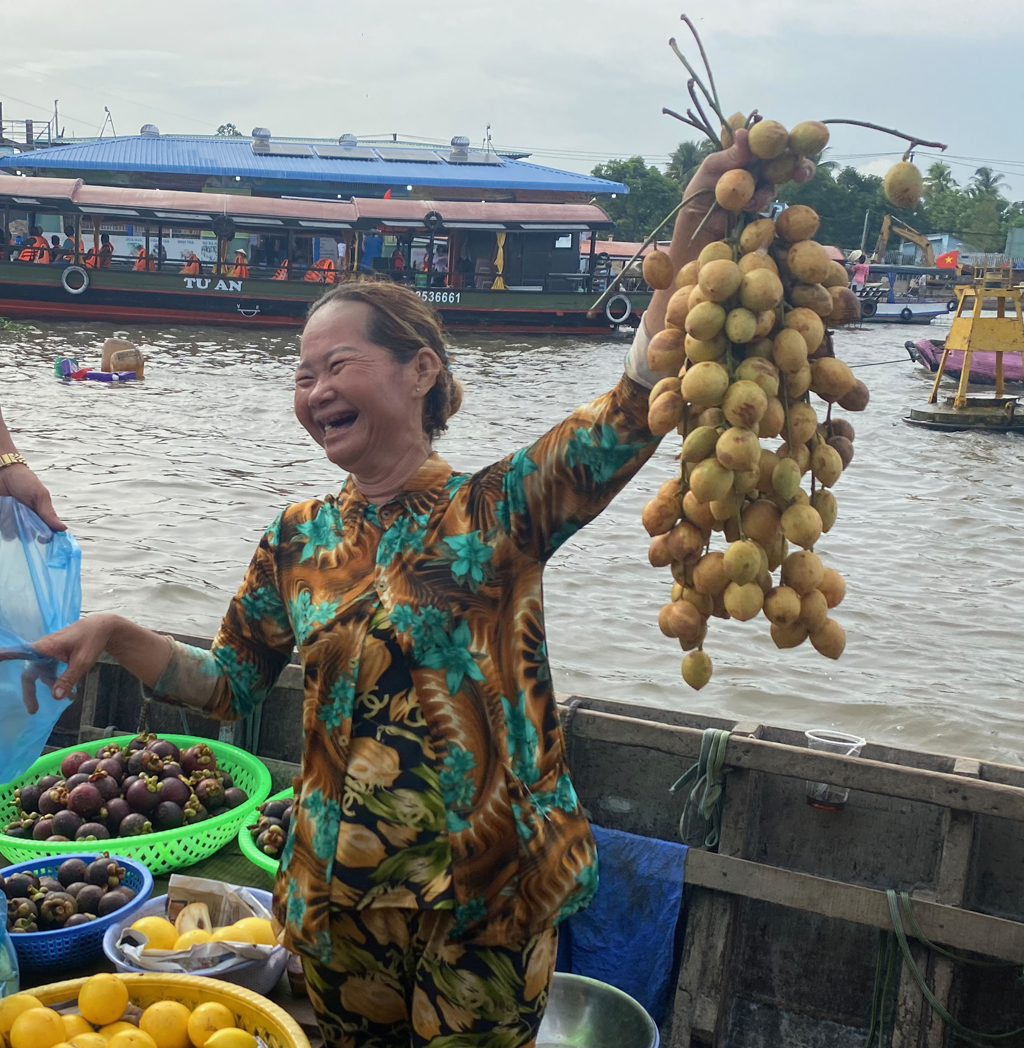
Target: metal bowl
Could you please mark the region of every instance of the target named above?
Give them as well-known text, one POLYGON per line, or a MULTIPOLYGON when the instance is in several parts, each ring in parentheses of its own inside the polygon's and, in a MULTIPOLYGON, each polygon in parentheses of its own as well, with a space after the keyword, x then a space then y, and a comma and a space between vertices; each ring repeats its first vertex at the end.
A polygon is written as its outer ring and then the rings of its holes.
POLYGON ((659 1034, 656 1024, 642 1006, 625 992, 600 981, 566 973, 555 973, 550 991, 548 1006, 538 1033, 536 1048, 558 1048, 584 1045, 588 1048, 659 1048, 659 1034))

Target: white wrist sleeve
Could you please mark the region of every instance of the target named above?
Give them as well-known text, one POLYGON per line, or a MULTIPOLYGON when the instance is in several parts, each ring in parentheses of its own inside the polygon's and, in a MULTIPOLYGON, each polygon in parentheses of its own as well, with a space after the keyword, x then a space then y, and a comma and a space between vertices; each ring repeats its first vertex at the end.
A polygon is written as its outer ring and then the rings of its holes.
POLYGON ((653 387, 660 379, 666 377, 668 373, 655 372, 649 367, 647 357, 647 349, 652 337, 647 331, 644 314, 638 327, 631 347, 625 358, 625 372, 632 380, 649 389, 653 387))

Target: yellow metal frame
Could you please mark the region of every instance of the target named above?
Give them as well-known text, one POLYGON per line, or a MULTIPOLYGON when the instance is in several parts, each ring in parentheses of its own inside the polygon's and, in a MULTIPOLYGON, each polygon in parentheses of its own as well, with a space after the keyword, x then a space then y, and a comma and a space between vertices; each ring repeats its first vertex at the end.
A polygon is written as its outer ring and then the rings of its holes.
POLYGON ((928 403, 936 403, 940 384, 951 351, 963 351, 964 355, 954 408, 966 407, 972 360, 974 351, 996 353, 996 397, 1002 397, 1004 393, 1003 353, 1019 353, 1024 368, 1024 316, 1021 287, 1010 287, 1003 270, 991 274, 981 269, 972 285, 955 287, 958 304, 944 347, 928 403), (996 298, 996 317, 982 317, 982 306, 986 298, 996 298), (973 299, 972 309, 964 310, 967 299, 973 299), (997 281, 999 286, 991 286, 997 281))

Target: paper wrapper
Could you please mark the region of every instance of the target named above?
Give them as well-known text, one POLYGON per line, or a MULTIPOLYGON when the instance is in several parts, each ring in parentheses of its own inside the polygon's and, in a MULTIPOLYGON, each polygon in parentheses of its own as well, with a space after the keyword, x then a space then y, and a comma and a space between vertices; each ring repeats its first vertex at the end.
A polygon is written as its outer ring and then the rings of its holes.
MULTIPOLYGON (((240 943, 217 942, 198 944, 185 951, 165 950, 143 950, 147 942, 146 936, 130 928, 124 928, 115 944, 127 963, 144 970, 171 973, 201 973, 215 975, 250 961, 268 959, 274 951, 283 947, 240 943)), ((271 921, 272 915, 245 886, 233 886, 220 881, 173 874, 169 879, 167 918, 173 922, 186 905, 202 902, 207 905, 214 928, 230 925, 246 917, 260 917, 271 921)))

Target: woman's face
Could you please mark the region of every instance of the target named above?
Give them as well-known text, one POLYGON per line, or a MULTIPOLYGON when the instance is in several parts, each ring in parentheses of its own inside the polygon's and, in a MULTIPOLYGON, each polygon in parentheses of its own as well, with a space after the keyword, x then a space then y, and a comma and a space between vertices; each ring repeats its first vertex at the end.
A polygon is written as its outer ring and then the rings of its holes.
POLYGON ((372 476, 387 471, 389 465, 414 446, 428 443, 422 425, 423 396, 437 375, 425 377, 419 357, 402 366, 387 350, 369 341, 365 332, 368 307, 360 303, 340 303, 322 308, 310 319, 302 335, 300 360, 296 373, 294 403, 296 417, 335 465, 358 476, 372 476))

